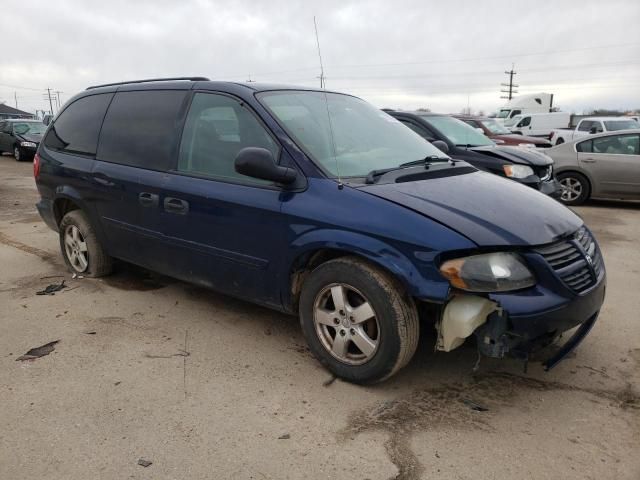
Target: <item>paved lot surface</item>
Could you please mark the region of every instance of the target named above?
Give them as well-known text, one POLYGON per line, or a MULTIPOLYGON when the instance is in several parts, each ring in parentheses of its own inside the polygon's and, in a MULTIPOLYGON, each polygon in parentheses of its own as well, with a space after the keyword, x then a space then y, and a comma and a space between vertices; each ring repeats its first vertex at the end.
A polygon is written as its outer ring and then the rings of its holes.
POLYGON ((640 204, 596 203, 577 209, 597 235, 603 249, 609 275, 607 300, 599 321, 575 355, 547 374, 535 363, 526 375, 517 361, 483 361, 478 375, 470 373, 476 357, 471 345, 447 354, 433 352, 433 335, 426 335, 411 365, 385 384, 364 388, 338 381, 325 385, 330 376, 308 353, 296 319, 182 283, 122 265, 115 276, 99 280, 70 278, 59 253, 57 235, 41 223, 34 207, 37 196, 29 163, 19 163, 4 155, 0 160, 0 479, 220 479, 351 478, 355 479, 418 478, 457 479, 640 479, 640 204), (15 361, 28 350, 59 339, 52 354, 30 361, 15 361), (64 278, 69 288, 52 296, 35 296, 35 292, 64 278), (485 406, 489 411, 473 411, 464 400, 485 406), (136 464, 141 457, 154 463, 146 468, 136 464))

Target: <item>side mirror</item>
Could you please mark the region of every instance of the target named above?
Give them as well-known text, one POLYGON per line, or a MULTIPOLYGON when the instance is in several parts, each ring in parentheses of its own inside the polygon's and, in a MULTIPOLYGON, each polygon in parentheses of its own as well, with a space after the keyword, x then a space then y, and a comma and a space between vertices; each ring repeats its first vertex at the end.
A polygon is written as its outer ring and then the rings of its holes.
POLYGON ((436 140, 432 142, 432 145, 437 148, 441 151, 446 154, 448 154, 449 150, 447 143, 441 140, 436 140))
POLYGON ((297 170, 290 168, 276 165, 275 161, 271 152, 267 149, 254 147, 247 147, 239 151, 233 164, 237 173, 251 177, 271 181, 282 184, 290 184, 294 182, 297 176, 297 170))
POLYGON ((592 126, 594 127, 591 127, 589 133, 592 134, 596 134, 598 130, 596 126, 592 126))

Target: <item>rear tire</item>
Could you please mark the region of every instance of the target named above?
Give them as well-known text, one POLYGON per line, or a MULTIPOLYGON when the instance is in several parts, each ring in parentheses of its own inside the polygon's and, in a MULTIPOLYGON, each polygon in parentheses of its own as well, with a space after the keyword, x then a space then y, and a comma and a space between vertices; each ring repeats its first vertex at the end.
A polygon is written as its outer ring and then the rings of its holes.
POLYGON ((351 382, 363 384, 386 380, 407 364, 415 353, 419 335, 419 319, 413 299, 407 296, 399 282, 377 266, 355 257, 342 257, 322 264, 310 273, 302 288, 299 311, 302 329, 312 352, 325 367, 337 376, 351 382))
POLYGON ((556 177, 562 188, 562 192, 559 200, 566 205, 580 205, 588 199, 590 195, 590 184, 587 178, 583 175, 577 172, 561 172, 556 177))
POLYGON ((59 225, 59 238, 61 250, 66 264, 72 272, 89 277, 99 277, 107 275, 113 271, 113 262, 100 243, 85 213, 80 210, 73 210, 65 215, 59 225))

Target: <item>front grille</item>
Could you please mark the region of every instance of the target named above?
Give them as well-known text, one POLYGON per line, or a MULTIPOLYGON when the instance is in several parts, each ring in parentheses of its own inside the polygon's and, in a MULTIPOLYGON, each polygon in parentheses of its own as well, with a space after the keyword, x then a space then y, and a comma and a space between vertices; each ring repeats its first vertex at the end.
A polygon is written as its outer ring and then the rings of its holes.
POLYGON ((569 239, 558 242, 551 245, 534 249, 537 253, 541 254, 552 268, 569 288, 578 293, 584 292, 597 283, 603 269, 602 257, 592 236, 586 228, 582 227, 569 239))

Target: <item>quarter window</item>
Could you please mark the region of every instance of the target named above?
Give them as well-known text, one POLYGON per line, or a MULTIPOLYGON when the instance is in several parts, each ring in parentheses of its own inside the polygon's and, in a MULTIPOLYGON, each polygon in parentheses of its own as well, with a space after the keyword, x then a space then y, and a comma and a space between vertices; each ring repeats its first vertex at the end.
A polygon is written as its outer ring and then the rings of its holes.
POLYGON ((70 104, 58 117, 50 129, 44 141, 45 146, 51 149, 74 154, 95 155, 99 133, 105 113, 114 94, 100 94, 83 97, 70 104))
POLYGON ((180 111, 184 104, 188 92, 181 90, 147 90, 142 91, 118 92, 110 105, 101 131, 97 157, 100 160, 154 170, 166 171, 172 168, 176 157, 181 118, 180 111))
POLYGON ((248 108, 235 99, 223 95, 202 93, 196 93, 191 104, 181 141, 178 165, 178 171, 211 177, 222 180, 267 184, 271 182, 248 177, 235 171, 234 161, 239 151, 247 147, 255 147, 264 148, 272 152, 274 158, 278 159, 279 147, 267 131, 248 108))

